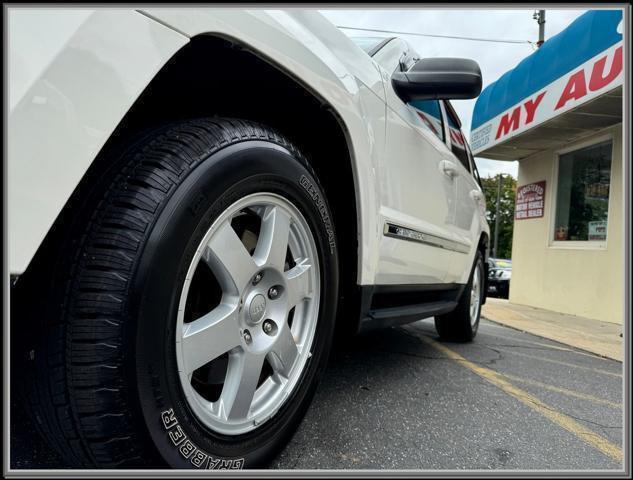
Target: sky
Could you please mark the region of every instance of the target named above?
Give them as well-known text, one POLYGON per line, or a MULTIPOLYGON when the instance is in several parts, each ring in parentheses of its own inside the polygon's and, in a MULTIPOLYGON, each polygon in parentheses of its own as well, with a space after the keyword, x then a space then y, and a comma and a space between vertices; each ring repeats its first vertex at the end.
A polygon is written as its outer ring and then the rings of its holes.
MULTIPOLYGON (((538 41, 538 24, 533 18, 534 9, 486 9, 479 7, 470 9, 452 9, 448 10, 415 8, 401 9, 347 9, 321 10, 322 14, 337 26, 368 28, 432 34, 499 39, 522 40, 534 42, 538 41)), ((478 41, 396 35, 402 37, 423 57, 455 57, 470 58, 478 62, 483 75, 483 88, 497 80, 505 72, 513 68, 522 60, 533 52, 535 47, 526 42, 521 44, 484 42, 478 41)), ((565 29, 568 25, 587 10, 557 8, 546 10, 545 40, 565 29)), ((477 157, 476 161, 481 177, 491 176, 501 173, 507 173, 517 177, 518 162, 496 161, 477 157)), ((451 101, 462 120, 464 134, 469 138, 472 113, 476 99, 451 101)), ((345 30, 350 36, 395 36, 390 34, 345 30)))

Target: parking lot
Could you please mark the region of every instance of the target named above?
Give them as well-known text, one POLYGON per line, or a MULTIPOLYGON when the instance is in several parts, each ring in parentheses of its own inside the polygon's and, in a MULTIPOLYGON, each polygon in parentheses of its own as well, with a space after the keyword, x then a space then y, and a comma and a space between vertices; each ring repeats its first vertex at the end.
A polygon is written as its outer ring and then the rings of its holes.
MULTIPOLYGON (((272 464, 273 468, 294 469, 595 469, 622 469, 622 364, 483 320, 476 341, 470 344, 439 343, 431 319, 410 325, 363 335, 333 354, 327 374, 306 417, 290 444, 272 464)), ((11 460, 12 468, 64 468, 63 464, 49 449, 34 439, 34 431, 14 406, 11 460)))

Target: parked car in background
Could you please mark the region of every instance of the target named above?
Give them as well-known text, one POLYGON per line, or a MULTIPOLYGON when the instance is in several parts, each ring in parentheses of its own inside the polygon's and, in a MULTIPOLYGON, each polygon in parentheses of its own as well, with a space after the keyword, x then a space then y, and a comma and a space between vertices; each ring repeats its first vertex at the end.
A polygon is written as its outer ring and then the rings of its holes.
POLYGON ((512 269, 512 264, 511 260, 490 258, 488 260, 488 294, 494 296, 505 298, 509 298, 509 291, 512 269))
POLYGON ((441 338, 470 342, 476 335, 485 294, 485 268, 489 239, 484 197, 474 161, 450 99, 476 98, 482 87, 478 64, 468 59, 423 58, 399 38, 351 40, 316 11, 208 8, 16 10, 9 13, 8 254, 12 278, 11 307, 12 372, 24 385, 30 411, 41 433, 73 467, 253 468, 266 465, 291 437, 311 402, 335 337, 434 317, 441 338))

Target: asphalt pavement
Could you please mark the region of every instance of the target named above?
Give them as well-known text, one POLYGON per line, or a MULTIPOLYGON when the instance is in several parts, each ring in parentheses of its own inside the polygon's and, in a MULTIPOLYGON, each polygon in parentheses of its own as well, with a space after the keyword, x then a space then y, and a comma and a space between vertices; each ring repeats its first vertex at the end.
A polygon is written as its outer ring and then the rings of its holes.
MULTIPOLYGON (((466 344, 439 342, 431 319, 409 325, 361 335, 332 355, 327 373, 304 420, 288 446, 272 463, 271 468, 292 469, 379 469, 464 470, 495 469, 622 470, 622 441, 623 431, 622 364, 551 341, 483 320, 476 341, 466 344)), ((14 404, 11 450, 11 468, 66 468, 60 459, 37 437, 19 405, 14 404)))

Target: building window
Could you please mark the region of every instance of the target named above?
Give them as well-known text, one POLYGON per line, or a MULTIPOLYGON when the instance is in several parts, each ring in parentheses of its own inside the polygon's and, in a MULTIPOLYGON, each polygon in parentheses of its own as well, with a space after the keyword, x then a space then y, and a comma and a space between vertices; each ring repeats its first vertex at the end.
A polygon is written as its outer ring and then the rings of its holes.
POLYGON ((559 158, 554 237, 554 241, 606 241, 612 152, 612 142, 608 141, 560 155, 559 158))

